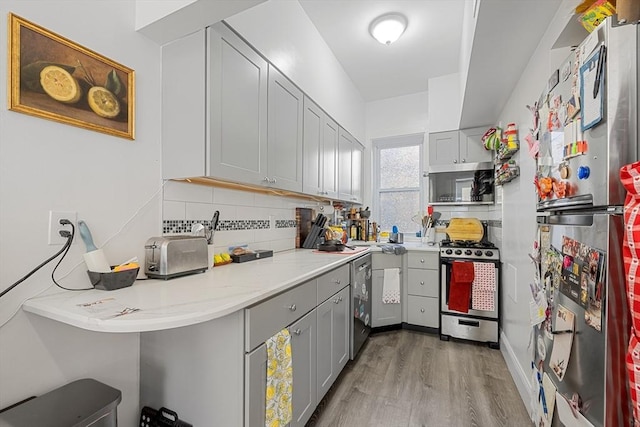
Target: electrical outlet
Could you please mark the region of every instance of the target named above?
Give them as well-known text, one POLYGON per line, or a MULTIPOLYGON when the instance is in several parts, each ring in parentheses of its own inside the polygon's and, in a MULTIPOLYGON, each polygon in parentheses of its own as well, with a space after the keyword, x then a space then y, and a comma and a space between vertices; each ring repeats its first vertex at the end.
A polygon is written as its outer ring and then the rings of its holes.
POLYGON ((71 232, 71 225, 64 225, 60 224, 60 219, 67 219, 73 223, 77 230, 77 212, 49 211, 48 245, 61 245, 66 244, 67 238, 60 236, 59 231, 64 230, 71 232))

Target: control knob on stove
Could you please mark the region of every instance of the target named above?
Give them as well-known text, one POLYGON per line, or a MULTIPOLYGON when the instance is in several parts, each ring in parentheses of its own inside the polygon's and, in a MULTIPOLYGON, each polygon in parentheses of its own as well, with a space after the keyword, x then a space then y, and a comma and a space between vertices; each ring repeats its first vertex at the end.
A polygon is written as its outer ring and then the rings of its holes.
POLYGON ((482 256, 483 252, 480 250, 476 250, 475 253, 476 256, 482 256))
POLYGON ((470 249, 466 249, 468 250, 465 250, 465 255, 469 256, 470 254, 471 256, 472 252, 470 249))
POLYGON ((493 256, 494 253, 491 251, 489 250, 485 252, 486 256, 490 257, 493 256))
POLYGON ((445 252, 447 255, 451 255, 453 253, 452 249, 446 249, 445 252))
POLYGON ((462 253, 463 252, 459 249, 456 249, 455 252, 456 255, 461 255, 462 253))

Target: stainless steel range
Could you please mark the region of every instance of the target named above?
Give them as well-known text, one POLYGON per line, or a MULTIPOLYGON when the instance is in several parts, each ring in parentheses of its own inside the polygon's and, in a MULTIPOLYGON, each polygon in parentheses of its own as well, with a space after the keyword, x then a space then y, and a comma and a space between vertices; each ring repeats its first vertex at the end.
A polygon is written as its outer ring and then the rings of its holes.
POLYGON ((472 241, 444 241, 440 243, 441 322, 440 339, 447 340, 451 337, 481 342, 487 342, 491 348, 499 348, 499 317, 500 257, 498 248, 487 240, 478 242, 472 241), (463 267, 474 272, 472 284, 462 284, 452 280, 454 268, 462 271, 463 267))

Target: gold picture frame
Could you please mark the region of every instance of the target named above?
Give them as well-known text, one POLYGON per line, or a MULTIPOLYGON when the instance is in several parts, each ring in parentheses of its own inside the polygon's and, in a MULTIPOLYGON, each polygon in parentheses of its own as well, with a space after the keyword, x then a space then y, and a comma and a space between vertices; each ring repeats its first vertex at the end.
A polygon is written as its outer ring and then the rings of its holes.
POLYGON ((10 110, 128 139, 134 140, 135 74, 133 70, 16 15, 8 13, 9 43, 9 92, 8 100, 10 110))

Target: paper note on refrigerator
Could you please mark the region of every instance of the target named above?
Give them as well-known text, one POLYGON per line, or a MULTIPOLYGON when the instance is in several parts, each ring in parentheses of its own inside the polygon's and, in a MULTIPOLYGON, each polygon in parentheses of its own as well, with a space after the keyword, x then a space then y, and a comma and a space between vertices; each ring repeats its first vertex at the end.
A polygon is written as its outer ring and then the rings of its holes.
POLYGON ((558 305, 553 327, 554 341, 550 359, 549 366, 560 381, 563 380, 567 367, 571 353, 573 339, 575 314, 561 305, 558 305))
POLYGON ((575 414, 566 398, 560 393, 556 392, 556 404, 558 411, 558 417, 561 423, 566 427, 593 427, 593 424, 586 419, 581 413, 576 411, 575 414))

